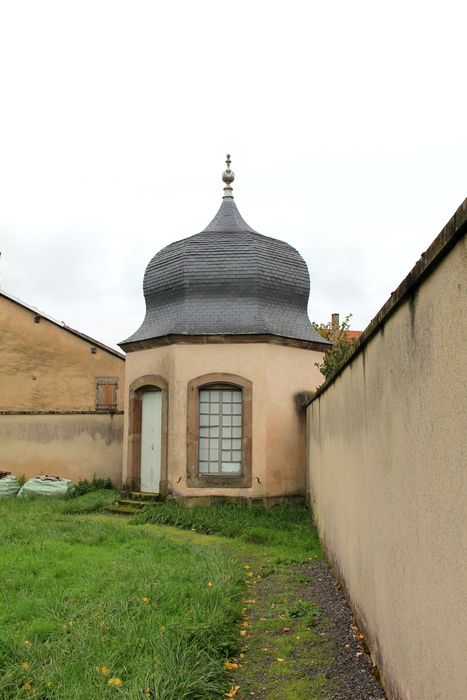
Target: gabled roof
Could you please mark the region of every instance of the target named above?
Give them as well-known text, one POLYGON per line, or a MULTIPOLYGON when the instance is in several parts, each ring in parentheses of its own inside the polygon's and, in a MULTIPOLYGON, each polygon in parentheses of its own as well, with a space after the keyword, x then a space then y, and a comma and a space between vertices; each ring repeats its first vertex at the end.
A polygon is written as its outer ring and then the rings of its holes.
POLYGON ((125 361, 125 355, 95 339, 74 329, 63 322, 57 320, 33 306, 26 303, 14 296, 5 292, 4 290, 0 290, 0 296, 5 298, 22 307, 47 320, 53 324, 91 344, 104 350, 125 361))
POLYGON ((348 330, 347 332, 346 330, 346 335, 347 339, 352 340, 356 340, 362 335, 363 331, 357 330, 348 330))

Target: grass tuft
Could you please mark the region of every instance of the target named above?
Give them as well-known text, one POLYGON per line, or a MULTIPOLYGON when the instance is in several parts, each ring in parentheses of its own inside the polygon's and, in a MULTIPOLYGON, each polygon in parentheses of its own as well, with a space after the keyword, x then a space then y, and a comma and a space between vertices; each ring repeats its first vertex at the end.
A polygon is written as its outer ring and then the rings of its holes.
POLYGON ((80 496, 71 498, 65 501, 60 509, 62 513, 69 514, 81 514, 102 512, 105 508, 119 497, 119 492, 115 490, 92 490, 80 496))
POLYGON ((167 503, 149 507, 135 515, 132 522, 136 524, 163 524, 207 534, 213 534, 236 539, 246 543, 261 545, 274 550, 278 562, 293 561, 301 561, 313 555, 321 558, 322 554, 317 534, 310 521, 309 513, 305 508, 295 507, 277 507, 267 508, 255 505, 251 506, 240 503, 222 504, 214 504, 208 507, 196 507, 188 508, 178 503, 167 503))

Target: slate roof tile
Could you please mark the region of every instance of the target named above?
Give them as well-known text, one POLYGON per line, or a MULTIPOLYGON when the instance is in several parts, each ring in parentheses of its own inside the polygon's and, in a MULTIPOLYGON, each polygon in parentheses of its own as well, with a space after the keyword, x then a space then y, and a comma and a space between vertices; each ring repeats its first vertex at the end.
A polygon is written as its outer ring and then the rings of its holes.
POLYGON ((184 335, 227 335, 268 334, 321 343, 326 342, 311 325, 307 312, 310 283, 306 263, 297 251, 285 242, 259 234, 243 220, 232 197, 225 197, 215 217, 202 232, 171 244, 159 251, 148 264, 144 278, 143 290, 146 300, 146 316, 140 328, 121 344, 161 337, 171 334, 184 335))

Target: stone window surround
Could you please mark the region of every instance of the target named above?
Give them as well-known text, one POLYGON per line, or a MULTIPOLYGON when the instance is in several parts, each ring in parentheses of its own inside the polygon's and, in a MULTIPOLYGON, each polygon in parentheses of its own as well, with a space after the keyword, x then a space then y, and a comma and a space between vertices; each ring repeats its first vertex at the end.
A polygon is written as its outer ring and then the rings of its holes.
POLYGON ((222 488, 250 488, 252 484, 252 382, 244 377, 228 373, 212 373, 199 376, 189 381, 188 386, 187 407, 187 487, 222 488), (242 475, 211 474, 200 475, 198 469, 199 419, 199 390, 210 385, 219 385, 217 384, 227 385, 242 389, 243 411, 242 464, 242 475))
POLYGON ((166 380, 158 375, 145 375, 133 381, 129 387, 129 409, 128 458, 127 480, 129 487, 133 490, 139 491, 141 486, 141 438, 142 416, 142 396, 144 391, 161 390, 161 465, 159 490, 161 495, 167 495, 168 479, 167 469, 168 437, 168 385, 166 380))

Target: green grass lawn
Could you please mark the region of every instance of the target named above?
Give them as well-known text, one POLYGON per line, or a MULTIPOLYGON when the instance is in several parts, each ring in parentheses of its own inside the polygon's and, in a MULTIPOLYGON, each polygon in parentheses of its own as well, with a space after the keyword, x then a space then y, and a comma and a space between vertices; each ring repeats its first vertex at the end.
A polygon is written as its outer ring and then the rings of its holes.
POLYGON ((244 550, 251 552, 249 545, 260 545, 262 557, 278 563, 285 562, 302 562, 313 556, 323 556, 315 528, 311 526, 309 515, 305 508, 297 507, 280 507, 266 508, 259 506, 246 506, 241 503, 232 503, 213 505, 207 508, 199 507, 187 508, 176 503, 162 504, 144 510, 136 515, 133 522, 171 525, 200 533, 220 535, 245 544, 244 550))
POLYGON ((237 562, 218 548, 197 547, 189 543, 178 542, 140 527, 130 527, 118 518, 94 519, 70 513, 91 511, 115 494, 102 492, 67 501, 48 499, 2 499, 0 503, 0 570, 1 592, 0 623, 0 697, 8 700, 25 697, 86 699, 112 697, 173 699, 222 697, 229 686, 222 664, 239 644, 235 626, 240 614, 243 577, 237 562))
POLYGON ((130 520, 102 514, 102 508, 116 497, 116 492, 98 491, 67 500, 47 498, 0 500, 0 699, 24 698, 89 700, 111 697, 166 700, 212 700, 222 697, 239 682, 252 688, 263 683, 263 656, 273 655, 268 674, 273 699, 277 696, 278 685, 288 680, 282 691, 284 698, 325 698, 327 685, 315 692, 319 679, 303 680, 303 659, 315 653, 317 666, 329 651, 321 637, 313 633, 307 616, 290 616, 298 596, 292 580, 297 564, 323 555, 306 509, 248 507, 237 504, 187 509, 175 504, 149 506, 130 520), (276 655, 286 657, 293 638, 293 650, 286 663, 275 662, 276 655), (284 625, 291 627, 290 640, 281 637, 284 625), (265 591, 256 602, 255 588, 265 591), (312 651, 303 645, 312 637, 312 651))

